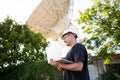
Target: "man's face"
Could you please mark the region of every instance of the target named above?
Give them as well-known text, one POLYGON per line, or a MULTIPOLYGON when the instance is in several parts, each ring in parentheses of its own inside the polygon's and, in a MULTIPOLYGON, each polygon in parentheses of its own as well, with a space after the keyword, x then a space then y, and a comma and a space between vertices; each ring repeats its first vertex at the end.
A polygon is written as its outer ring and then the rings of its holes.
POLYGON ((66 36, 65 34, 63 38, 64 42, 64 44, 65 42, 67 46, 70 46, 71 44, 72 34, 66 34, 66 36))

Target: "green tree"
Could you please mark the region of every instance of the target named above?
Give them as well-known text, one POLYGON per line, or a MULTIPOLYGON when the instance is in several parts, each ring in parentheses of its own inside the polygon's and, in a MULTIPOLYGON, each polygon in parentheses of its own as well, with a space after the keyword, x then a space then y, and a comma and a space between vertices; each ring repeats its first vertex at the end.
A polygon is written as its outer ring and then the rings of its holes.
POLYGON ((83 31, 89 35, 90 36, 84 39, 86 45, 88 49, 90 49, 94 51, 98 54, 98 56, 102 58, 106 64, 109 63, 110 59, 112 59, 114 54, 116 53, 116 50, 120 50, 120 0, 93 0, 93 4, 91 8, 88 8, 85 12, 81 12, 79 11, 80 16, 78 20, 77 19, 78 24, 83 25, 85 26, 82 26, 83 31))
POLYGON ((26 24, 24 24, 22 25, 17 23, 13 20, 8 17, 4 20, 4 21, 0 23, 0 71, 5 71, 3 70, 9 67, 13 66, 21 62, 25 62, 34 61, 40 60, 44 58, 44 56, 43 52, 46 47, 48 43, 44 37, 39 33, 35 33, 30 30, 26 24))

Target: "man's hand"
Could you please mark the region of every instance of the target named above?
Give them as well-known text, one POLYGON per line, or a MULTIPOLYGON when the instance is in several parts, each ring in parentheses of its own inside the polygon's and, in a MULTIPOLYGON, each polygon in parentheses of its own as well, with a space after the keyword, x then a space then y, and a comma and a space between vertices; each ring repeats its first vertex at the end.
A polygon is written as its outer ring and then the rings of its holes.
POLYGON ((50 59, 50 64, 55 67, 57 67, 58 70, 62 70, 61 66, 63 65, 61 64, 60 63, 55 61, 52 59, 50 59))
POLYGON ((50 64, 55 67, 57 67, 59 63, 55 61, 52 59, 50 59, 50 64))

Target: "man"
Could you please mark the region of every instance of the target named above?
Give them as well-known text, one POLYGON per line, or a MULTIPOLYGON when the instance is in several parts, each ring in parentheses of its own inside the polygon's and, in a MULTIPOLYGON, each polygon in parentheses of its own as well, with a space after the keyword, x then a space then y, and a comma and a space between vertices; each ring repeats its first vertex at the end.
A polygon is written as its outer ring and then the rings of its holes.
POLYGON ((67 30, 63 33, 62 38, 66 44, 66 45, 71 47, 70 51, 68 52, 65 58, 70 61, 75 62, 71 64, 65 64, 58 62, 57 62, 52 59, 50 60, 50 64, 55 67, 56 67, 60 70, 63 70, 63 80, 91 80, 89 79, 88 64, 88 60, 87 51, 85 47, 81 44, 76 42, 77 35, 73 30, 69 29, 67 30))

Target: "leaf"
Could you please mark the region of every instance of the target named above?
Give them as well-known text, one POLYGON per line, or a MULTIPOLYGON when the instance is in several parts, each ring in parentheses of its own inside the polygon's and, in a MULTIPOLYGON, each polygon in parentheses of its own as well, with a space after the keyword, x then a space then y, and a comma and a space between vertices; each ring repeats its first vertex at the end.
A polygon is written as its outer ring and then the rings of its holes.
POLYGON ((105 63, 108 63, 110 58, 110 61, 114 56, 111 55, 116 53, 116 46, 119 51, 120 47, 120 3, 119 5, 120 1, 120 0, 93 0, 94 3, 91 8, 89 8, 83 12, 79 12, 80 16, 78 20, 80 22, 80 26, 82 24, 84 24, 82 30, 83 28, 83 32, 88 34, 88 36, 84 42, 85 45, 86 43, 86 47, 90 49, 90 50, 94 50, 96 54, 104 60, 105 60, 105 63))

